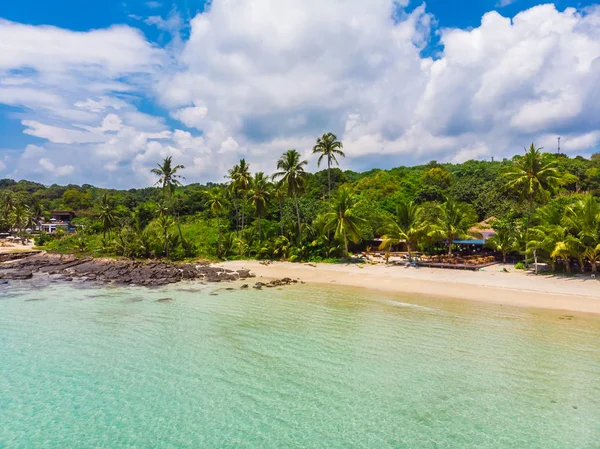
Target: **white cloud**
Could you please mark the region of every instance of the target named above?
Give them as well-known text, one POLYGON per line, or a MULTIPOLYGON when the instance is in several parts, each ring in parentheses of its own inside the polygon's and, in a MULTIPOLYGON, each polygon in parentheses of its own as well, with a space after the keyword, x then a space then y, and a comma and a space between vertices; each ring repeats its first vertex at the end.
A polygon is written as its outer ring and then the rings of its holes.
POLYGON ((208 108, 201 106, 194 106, 180 109, 176 111, 172 114, 173 118, 177 119, 186 125, 187 127, 192 128, 202 129, 203 125, 205 124, 204 119, 208 112, 208 108))
POLYGON ((4 162, 0 160, 0 171, 4 171, 6 168, 6 166, 4 162))
POLYGON ((75 169, 72 165, 57 166, 48 159, 46 158, 42 158, 38 161, 41 168, 55 176, 60 177, 69 175, 73 173, 75 169))
MULTIPOLYGON (((291 0, 217 1, 191 21, 189 39, 160 49, 148 43, 139 31, 123 26, 80 33, 0 21, 0 42, 9 42, 0 56, 0 102, 25 109, 19 115, 26 133, 46 140, 45 146, 56 166, 74 166, 73 177, 103 184, 130 186, 149 182, 149 170, 162 156, 171 155, 186 166, 188 181, 220 181, 227 168, 244 155, 256 170, 272 171, 279 154, 293 147, 308 157, 316 136, 332 130, 343 140, 347 158, 342 165, 358 169, 425 162, 429 160, 462 161, 466 159, 511 156, 533 141, 551 148, 560 134, 567 152, 591 153, 600 143, 600 7, 559 11, 552 5, 537 6, 508 19, 493 11, 483 16, 481 25, 470 29, 438 29, 444 50, 434 59, 420 54, 431 35, 435 21, 421 5, 408 14, 401 7, 407 3, 390 0, 302 1, 291 0), (139 98, 157 102, 163 117, 138 111, 139 98), (196 131, 173 130, 171 118, 196 131), (99 166, 113 170, 108 178, 99 176, 99 166)), ((147 21, 177 37, 183 23, 174 11, 165 19, 154 15, 147 21)), ((27 173, 23 164, 19 166, 20 174, 27 173)))

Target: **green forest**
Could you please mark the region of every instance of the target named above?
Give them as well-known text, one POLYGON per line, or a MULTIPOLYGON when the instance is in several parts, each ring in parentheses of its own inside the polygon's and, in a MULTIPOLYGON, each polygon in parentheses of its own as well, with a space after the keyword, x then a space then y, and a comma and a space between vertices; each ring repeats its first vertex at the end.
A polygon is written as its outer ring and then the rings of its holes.
POLYGON ((600 206, 596 199, 600 189, 600 153, 588 158, 547 153, 531 144, 513 158, 499 161, 469 161, 458 164, 431 162, 421 166, 375 169, 361 173, 339 169, 344 163, 343 144, 329 132, 317 140, 311 155, 317 159, 320 172, 308 173, 307 163, 296 150, 285 151, 278 160, 276 173, 252 172, 252 161, 241 160, 224 175, 222 184, 186 184, 185 168, 169 157, 158 163, 152 171, 157 183, 142 189, 114 190, 86 185, 47 186, 29 181, 0 180, 1 231, 13 231, 26 239, 26 229, 32 229, 53 210, 66 209, 76 211, 75 233, 34 234, 35 244, 51 251, 97 256, 118 256, 131 258, 210 259, 252 258, 297 261, 337 261, 363 250, 377 238, 382 240, 374 249, 386 251, 405 241, 410 253, 451 254, 453 240, 477 237, 470 229, 477 223, 491 217, 496 234, 486 244, 501 257, 527 262, 548 262, 556 271, 595 270, 600 253, 600 206))

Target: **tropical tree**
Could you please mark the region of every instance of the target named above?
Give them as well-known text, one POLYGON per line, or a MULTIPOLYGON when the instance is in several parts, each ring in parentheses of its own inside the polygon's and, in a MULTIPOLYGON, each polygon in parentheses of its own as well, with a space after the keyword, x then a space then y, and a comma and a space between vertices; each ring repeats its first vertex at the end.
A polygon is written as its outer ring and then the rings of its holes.
POLYGON ((226 208, 226 201, 224 196, 222 190, 218 188, 213 188, 208 194, 208 199, 207 204, 211 213, 217 220, 217 229, 218 233, 217 252, 218 258, 221 258, 222 254, 221 240, 222 234, 220 222, 220 218, 223 212, 226 208))
POLYGON ((348 257, 349 252, 348 247, 348 239, 354 242, 358 242, 360 235, 359 225, 366 221, 356 215, 356 207, 359 202, 358 197, 348 188, 345 187, 338 190, 331 204, 332 210, 325 215, 326 224, 325 227, 327 231, 335 231, 334 236, 338 239, 342 240, 344 244, 344 256, 348 257))
POLYGON ((259 240, 262 240, 262 228, 261 219, 267 209, 268 203, 272 196, 272 184, 269 182, 269 178, 262 172, 257 172, 252 179, 251 177, 250 188, 248 192, 250 200, 256 211, 257 215, 259 235, 259 240))
POLYGON ((514 229, 509 226, 497 226, 494 230, 495 234, 490 237, 485 243, 486 245, 494 250, 502 253, 502 263, 506 263, 506 255, 517 248, 517 237, 514 229))
POLYGON ((251 175, 249 171, 249 164, 246 163, 245 159, 240 159, 239 165, 234 166, 234 169, 230 173, 232 181, 232 187, 239 200, 241 201, 241 230, 244 231, 245 223, 245 213, 246 197, 251 181, 251 175))
POLYGON ((274 195, 278 202, 279 209, 279 213, 280 235, 282 236, 284 235, 283 220, 283 202, 285 198, 286 189, 284 184, 281 182, 275 183, 274 195))
MULTIPOLYGON (((166 200, 170 207, 173 215, 175 216, 174 204, 173 197, 176 187, 182 186, 181 179, 186 179, 177 172, 186 168, 182 165, 177 165, 173 166, 172 160, 172 156, 169 156, 164 159, 162 164, 157 164, 157 168, 152 169, 151 172, 159 177, 158 181, 154 184, 162 186, 165 200, 166 200)), ((180 225, 177 219, 177 226, 180 238, 183 241, 180 225)))
POLYGON ((593 274, 597 273, 597 262, 600 257, 600 206, 594 196, 588 194, 574 204, 566 208, 565 213, 564 223, 570 228, 572 233, 576 235, 581 246, 581 257, 588 259, 591 265, 593 274))
POLYGON ((295 205, 298 229, 298 239, 300 239, 301 233, 301 221, 298 198, 305 188, 307 174, 304 168, 307 164, 307 160, 301 160, 300 155, 294 148, 284 153, 277 162, 277 169, 281 170, 273 175, 273 179, 280 178, 286 189, 288 194, 293 198, 295 205))
POLYGON ((331 199, 331 166, 333 161, 336 165, 340 165, 335 156, 346 157, 342 150, 343 146, 342 142, 338 141, 336 135, 332 133, 326 133, 317 139, 316 145, 313 148, 313 154, 320 154, 317 163, 319 167, 324 158, 327 158, 328 180, 328 198, 331 199))
POLYGON ((437 219, 428 235, 434 238, 440 238, 446 240, 448 247, 448 255, 451 255, 454 241, 458 239, 463 239, 473 237, 480 237, 480 233, 470 230, 477 223, 477 216, 470 205, 463 203, 459 203, 452 201, 447 201, 437 208, 437 219))
POLYGON ((158 218, 157 222, 158 226, 161 231, 163 237, 163 241, 165 257, 169 259, 169 246, 170 240, 168 231, 171 226, 173 226, 174 222, 173 218, 170 216, 165 214, 161 214, 158 218))
POLYGON ((102 224, 103 236, 105 240, 107 231, 110 239, 110 232, 111 228, 115 226, 116 220, 114 199, 110 197, 105 193, 101 198, 99 206, 98 218, 102 224))
POLYGON ((13 227, 17 228, 22 244, 25 244, 24 229, 30 215, 29 209, 22 199, 20 198, 13 207, 12 212, 12 223, 13 227))
POLYGON ((540 148, 536 148, 533 142, 529 148, 525 148, 525 155, 517 159, 513 165, 503 174, 508 182, 508 187, 521 195, 528 202, 528 213, 527 228, 529 228, 529 223, 533 210, 534 202, 537 201, 544 203, 559 184, 560 178, 554 161, 549 162, 545 162, 540 148))
POLYGON ((413 202, 401 201, 397 207, 396 219, 389 219, 385 224, 383 230, 385 234, 382 237, 382 242, 379 249, 389 251, 392 246, 405 242, 407 247, 409 260, 412 260, 412 247, 417 244, 418 240, 425 232, 426 226, 423 220, 423 208, 413 202))

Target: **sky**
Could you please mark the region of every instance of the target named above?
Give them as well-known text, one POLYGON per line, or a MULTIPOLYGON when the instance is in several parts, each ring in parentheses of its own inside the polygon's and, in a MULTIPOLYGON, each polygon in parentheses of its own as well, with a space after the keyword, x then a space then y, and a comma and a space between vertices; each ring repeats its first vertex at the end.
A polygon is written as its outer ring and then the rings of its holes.
POLYGON ((26 179, 49 184, 91 184, 104 187, 127 188, 148 186, 155 182, 149 170, 168 155, 184 166, 187 182, 221 182, 226 171, 242 157, 250 163, 252 171, 273 172, 280 154, 294 147, 317 169, 311 150, 318 135, 333 131, 345 146, 341 169, 363 170, 424 163, 512 157, 532 143, 554 152, 560 135, 563 153, 587 156, 600 150, 600 6, 597 1, 473 0, 431 0, 426 3, 410 0, 155 0, 57 1, 0 2, 0 178, 26 179))

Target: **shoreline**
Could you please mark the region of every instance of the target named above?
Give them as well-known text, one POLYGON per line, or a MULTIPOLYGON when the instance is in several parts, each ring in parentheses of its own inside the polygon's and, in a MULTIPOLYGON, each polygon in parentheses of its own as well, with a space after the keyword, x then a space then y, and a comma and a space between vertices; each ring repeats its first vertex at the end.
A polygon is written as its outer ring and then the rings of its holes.
POLYGON ((564 278, 530 275, 521 271, 512 270, 508 272, 501 271, 504 266, 500 264, 488 268, 484 271, 447 270, 436 268, 406 268, 397 266, 340 264, 317 264, 311 265, 286 262, 272 262, 266 265, 254 260, 228 261, 212 265, 232 270, 249 269, 259 278, 274 278, 289 277, 313 284, 336 285, 397 293, 405 293, 437 297, 458 299, 525 308, 557 310, 594 314, 600 314, 600 280, 577 278, 564 278))

